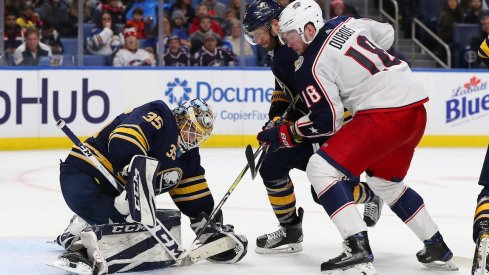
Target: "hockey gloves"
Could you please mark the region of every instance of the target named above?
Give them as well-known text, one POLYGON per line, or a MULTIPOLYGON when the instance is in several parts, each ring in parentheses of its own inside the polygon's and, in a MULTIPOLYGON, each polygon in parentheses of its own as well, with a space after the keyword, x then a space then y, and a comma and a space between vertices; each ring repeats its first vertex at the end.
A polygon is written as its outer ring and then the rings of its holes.
POLYGON ((274 152, 281 148, 290 148, 295 146, 302 141, 301 137, 297 135, 293 129, 293 124, 282 124, 284 125, 279 125, 262 131, 258 133, 257 138, 260 144, 264 144, 268 146, 268 151, 274 152))

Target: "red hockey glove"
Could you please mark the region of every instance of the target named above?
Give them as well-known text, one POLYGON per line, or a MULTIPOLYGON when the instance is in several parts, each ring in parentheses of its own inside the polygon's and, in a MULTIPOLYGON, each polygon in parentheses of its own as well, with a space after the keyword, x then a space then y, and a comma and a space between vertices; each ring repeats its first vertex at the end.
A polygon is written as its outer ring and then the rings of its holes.
POLYGON ((261 144, 265 144, 269 146, 268 150, 272 151, 272 152, 277 150, 281 148, 289 148, 293 147, 298 144, 301 140, 296 139, 293 131, 291 125, 287 124, 276 126, 262 131, 257 135, 257 139, 261 144))

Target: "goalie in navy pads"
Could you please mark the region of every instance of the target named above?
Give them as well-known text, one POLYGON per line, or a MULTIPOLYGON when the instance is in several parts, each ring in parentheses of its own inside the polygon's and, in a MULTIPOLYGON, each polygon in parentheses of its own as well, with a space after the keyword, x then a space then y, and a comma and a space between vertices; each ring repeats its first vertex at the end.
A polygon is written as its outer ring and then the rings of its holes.
POLYGON ((483 186, 483 188, 478 196, 476 209, 474 217, 473 228, 473 239, 476 244, 476 247, 473 262, 472 271, 472 275, 489 275, 489 263, 488 259, 489 253, 489 146, 488 146, 478 184, 483 186))
MULTIPOLYGON (((156 159, 159 167, 151 181, 156 195, 168 192, 179 210, 190 218, 192 228, 196 233, 205 230, 199 241, 204 244, 233 234, 234 247, 209 258, 210 261, 232 263, 239 261, 246 253, 247 242, 245 236, 235 235, 231 225, 223 225, 221 211, 217 214, 211 226, 202 229, 206 221, 205 217, 213 211, 214 201, 205 178, 205 171, 201 164, 198 146, 209 137, 213 128, 214 114, 210 108, 203 100, 195 99, 184 103, 172 111, 163 101, 153 101, 119 115, 110 123, 85 141, 86 145, 104 167, 125 184, 127 180, 127 170, 132 171, 130 163, 134 156, 144 156, 156 159)), ((103 269, 95 272, 115 272, 145 270, 163 267, 169 263, 164 251, 140 224, 132 223, 125 191, 121 194, 114 188, 77 146, 74 146, 65 161, 60 164, 60 180, 62 193, 67 204, 78 216, 78 221, 73 220, 63 234, 57 237, 57 242, 67 249, 60 258, 77 271, 78 262, 82 268, 93 263, 93 251, 88 251, 80 248, 79 243, 80 235, 85 248, 89 249, 80 232, 88 226, 92 226, 91 230, 98 234, 99 242, 110 255, 99 253, 105 259, 106 263, 103 269), (100 239, 100 233, 111 233, 100 239), (107 243, 115 245, 110 247, 107 243)), ((179 235, 178 230, 171 230, 180 223, 175 224, 177 214, 170 212, 175 223, 168 225, 170 232, 179 235)), ((165 217, 159 218, 165 225, 165 217)), ((88 243, 95 241, 87 238, 88 243)))
POLYGON ((387 203, 393 211, 424 243, 424 248, 416 254, 418 261, 428 266, 435 266, 440 268, 457 269, 451 261, 453 255, 428 212, 420 195, 406 185, 403 180, 408 170, 414 151, 422 136, 426 125, 426 113, 423 103, 429 100, 423 89, 416 81, 407 64, 388 54, 383 49, 389 49, 394 39, 392 26, 367 19, 356 19, 349 17, 335 17, 324 24, 320 7, 314 0, 301 0, 290 3, 282 12, 279 19, 280 39, 300 56, 295 69, 296 88, 301 94, 311 112, 291 125, 276 127, 260 133, 263 139, 277 146, 294 146, 303 139, 321 133, 331 136, 309 160, 306 170, 307 175, 319 197, 319 201, 338 229, 344 240, 345 251, 338 256, 323 263, 320 270, 325 274, 338 274, 345 270, 355 271, 360 274, 377 274, 372 264, 374 257, 369 245, 366 226, 354 204, 351 185, 345 179, 357 179, 361 173, 366 172, 368 186, 387 203), (343 108, 353 111, 353 119, 343 126, 343 108))
MULTIPOLYGON (((279 150, 268 150, 259 171, 267 191, 269 200, 280 225, 279 230, 258 237, 256 241, 256 252, 265 254, 298 252, 302 250, 302 220, 303 212, 302 208, 296 209, 296 201, 293 182, 289 175, 290 170, 295 169, 305 170, 308 160, 319 147, 326 140, 328 136, 318 134, 296 146, 279 150)), ((269 120, 263 128, 270 128, 276 124, 286 123, 295 121, 309 112, 308 108, 302 100, 297 101, 292 111, 288 113, 283 122, 276 121, 291 103, 297 95, 294 78, 294 64, 298 57, 296 53, 286 46, 280 44, 277 31, 278 23, 278 17, 282 9, 275 0, 256 0, 249 5, 244 16, 243 25, 246 40, 253 45, 259 45, 268 51, 271 62, 271 68, 275 78, 275 90, 272 95, 270 108, 268 114, 269 120)), ((364 219, 369 226, 374 226, 380 215, 382 201, 363 183, 356 185, 353 194, 356 203, 365 203, 364 219)), ((316 201, 316 193, 311 189, 314 198, 316 201)), ((347 113, 346 119, 352 119, 347 113)))

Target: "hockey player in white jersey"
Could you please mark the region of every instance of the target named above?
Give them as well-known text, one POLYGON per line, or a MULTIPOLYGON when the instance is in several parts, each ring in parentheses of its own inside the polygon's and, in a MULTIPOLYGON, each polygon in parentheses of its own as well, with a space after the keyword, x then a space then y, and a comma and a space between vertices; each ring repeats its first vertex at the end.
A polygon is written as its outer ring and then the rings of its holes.
POLYGON ((313 0, 301 0, 290 3, 282 12, 279 19, 280 39, 300 56, 295 67, 296 87, 311 112, 288 127, 265 130, 258 135, 279 146, 290 147, 306 139, 325 133, 333 136, 310 158, 306 171, 322 205, 338 229, 344 240, 345 251, 338 256, 322 264, 321 271, 325 274, 341 274, 343 270, 356 271, 360 274, 377 274, 372 264, 374 257, 369 245, 366 226, 352 201, 351 190, 345 179, 355 179, 363 172, 367 172, 367 184, 424 243, 424 248, 416 254, 419 262, 431 267, 457 269, 450 260, 454 256, 445 243, 436 225, 428 213, 421 196, 405 184, 403 180, 407 173, 414 151, 422 136, 426 125, 426 111, 423 105, 429 99, 422 87, 418 84, 406 63, 386 53, 393 41, 393 28, 389 25, 366 19, 356 19, 348 17, 336 17, 323 24, 320 7, 313 0), (354 117, 350 123, 342 125, 344 107, 352 111, 354 117))

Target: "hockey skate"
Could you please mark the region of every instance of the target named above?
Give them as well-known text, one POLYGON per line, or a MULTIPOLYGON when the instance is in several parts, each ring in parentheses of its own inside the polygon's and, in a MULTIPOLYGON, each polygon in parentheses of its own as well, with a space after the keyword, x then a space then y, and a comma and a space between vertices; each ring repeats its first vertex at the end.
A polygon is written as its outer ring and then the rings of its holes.
POLYGON ((259 254, 277 254, 294 253, 302 251, 302 247, 301 242, 303 241, 302 226, 302 222, 304 211, 300 206, 298 209, 298 220, 291 224, 287 224, 281 225, 277 231, 267 234, 258 237, 256 241, 257 246, 255 252, 259 254))
POLYGON ((349 237, 343 242, 344 250, 340 255, 321 264, 321 270, 322 274, 336 275, 345 274, 358 274, 373 275, 378 274, 372 264, 374 258, 369 243, 367 232, 365 231, 349 237))
POLYGON ((80 239, 80 234, 82 230, 88 226, 90 226, 84 220, 80 218, 76 215, 74 215, 70 220, 70 222, 66 229, 65 229, 63 233, 57 236, 54 242, 66 249, 67 248, 73 243, 80 239))
POLYGON ((367 226, 370 227, 374 227, 378 221, 380 217, 382 211, 383 205, 383 201, 380 197, 376 195, 373 199, 372 202, 366 203, 364 205, 364 210, 363 219, 367 226))
POLYGON ((475 250, 472 268, 472 275, 489 275, 489 263, 488 259, 489 253, 489 225, 487 220, 482 220, 479 224, 480 231, 475 250))
POLYGON ((443 238, 438 231, 433 237, 428 240, 424 241, 425 247, 420 251, 416 254, 418 261, 427 267, 430 268, 446 270, 451 270, 455 271, 459 268, 450 260, 453 258, 453 254, 446 244, 443 240, 443 238))
POLYGON ((88 254, 87 256, 86 250, 72 251, 67 250, 53 262, 48 264, 49 266, 67 271, 74 274, 84 275, 88 275, 97 274, 92 267, 92 263, 88 258, 88 254))

